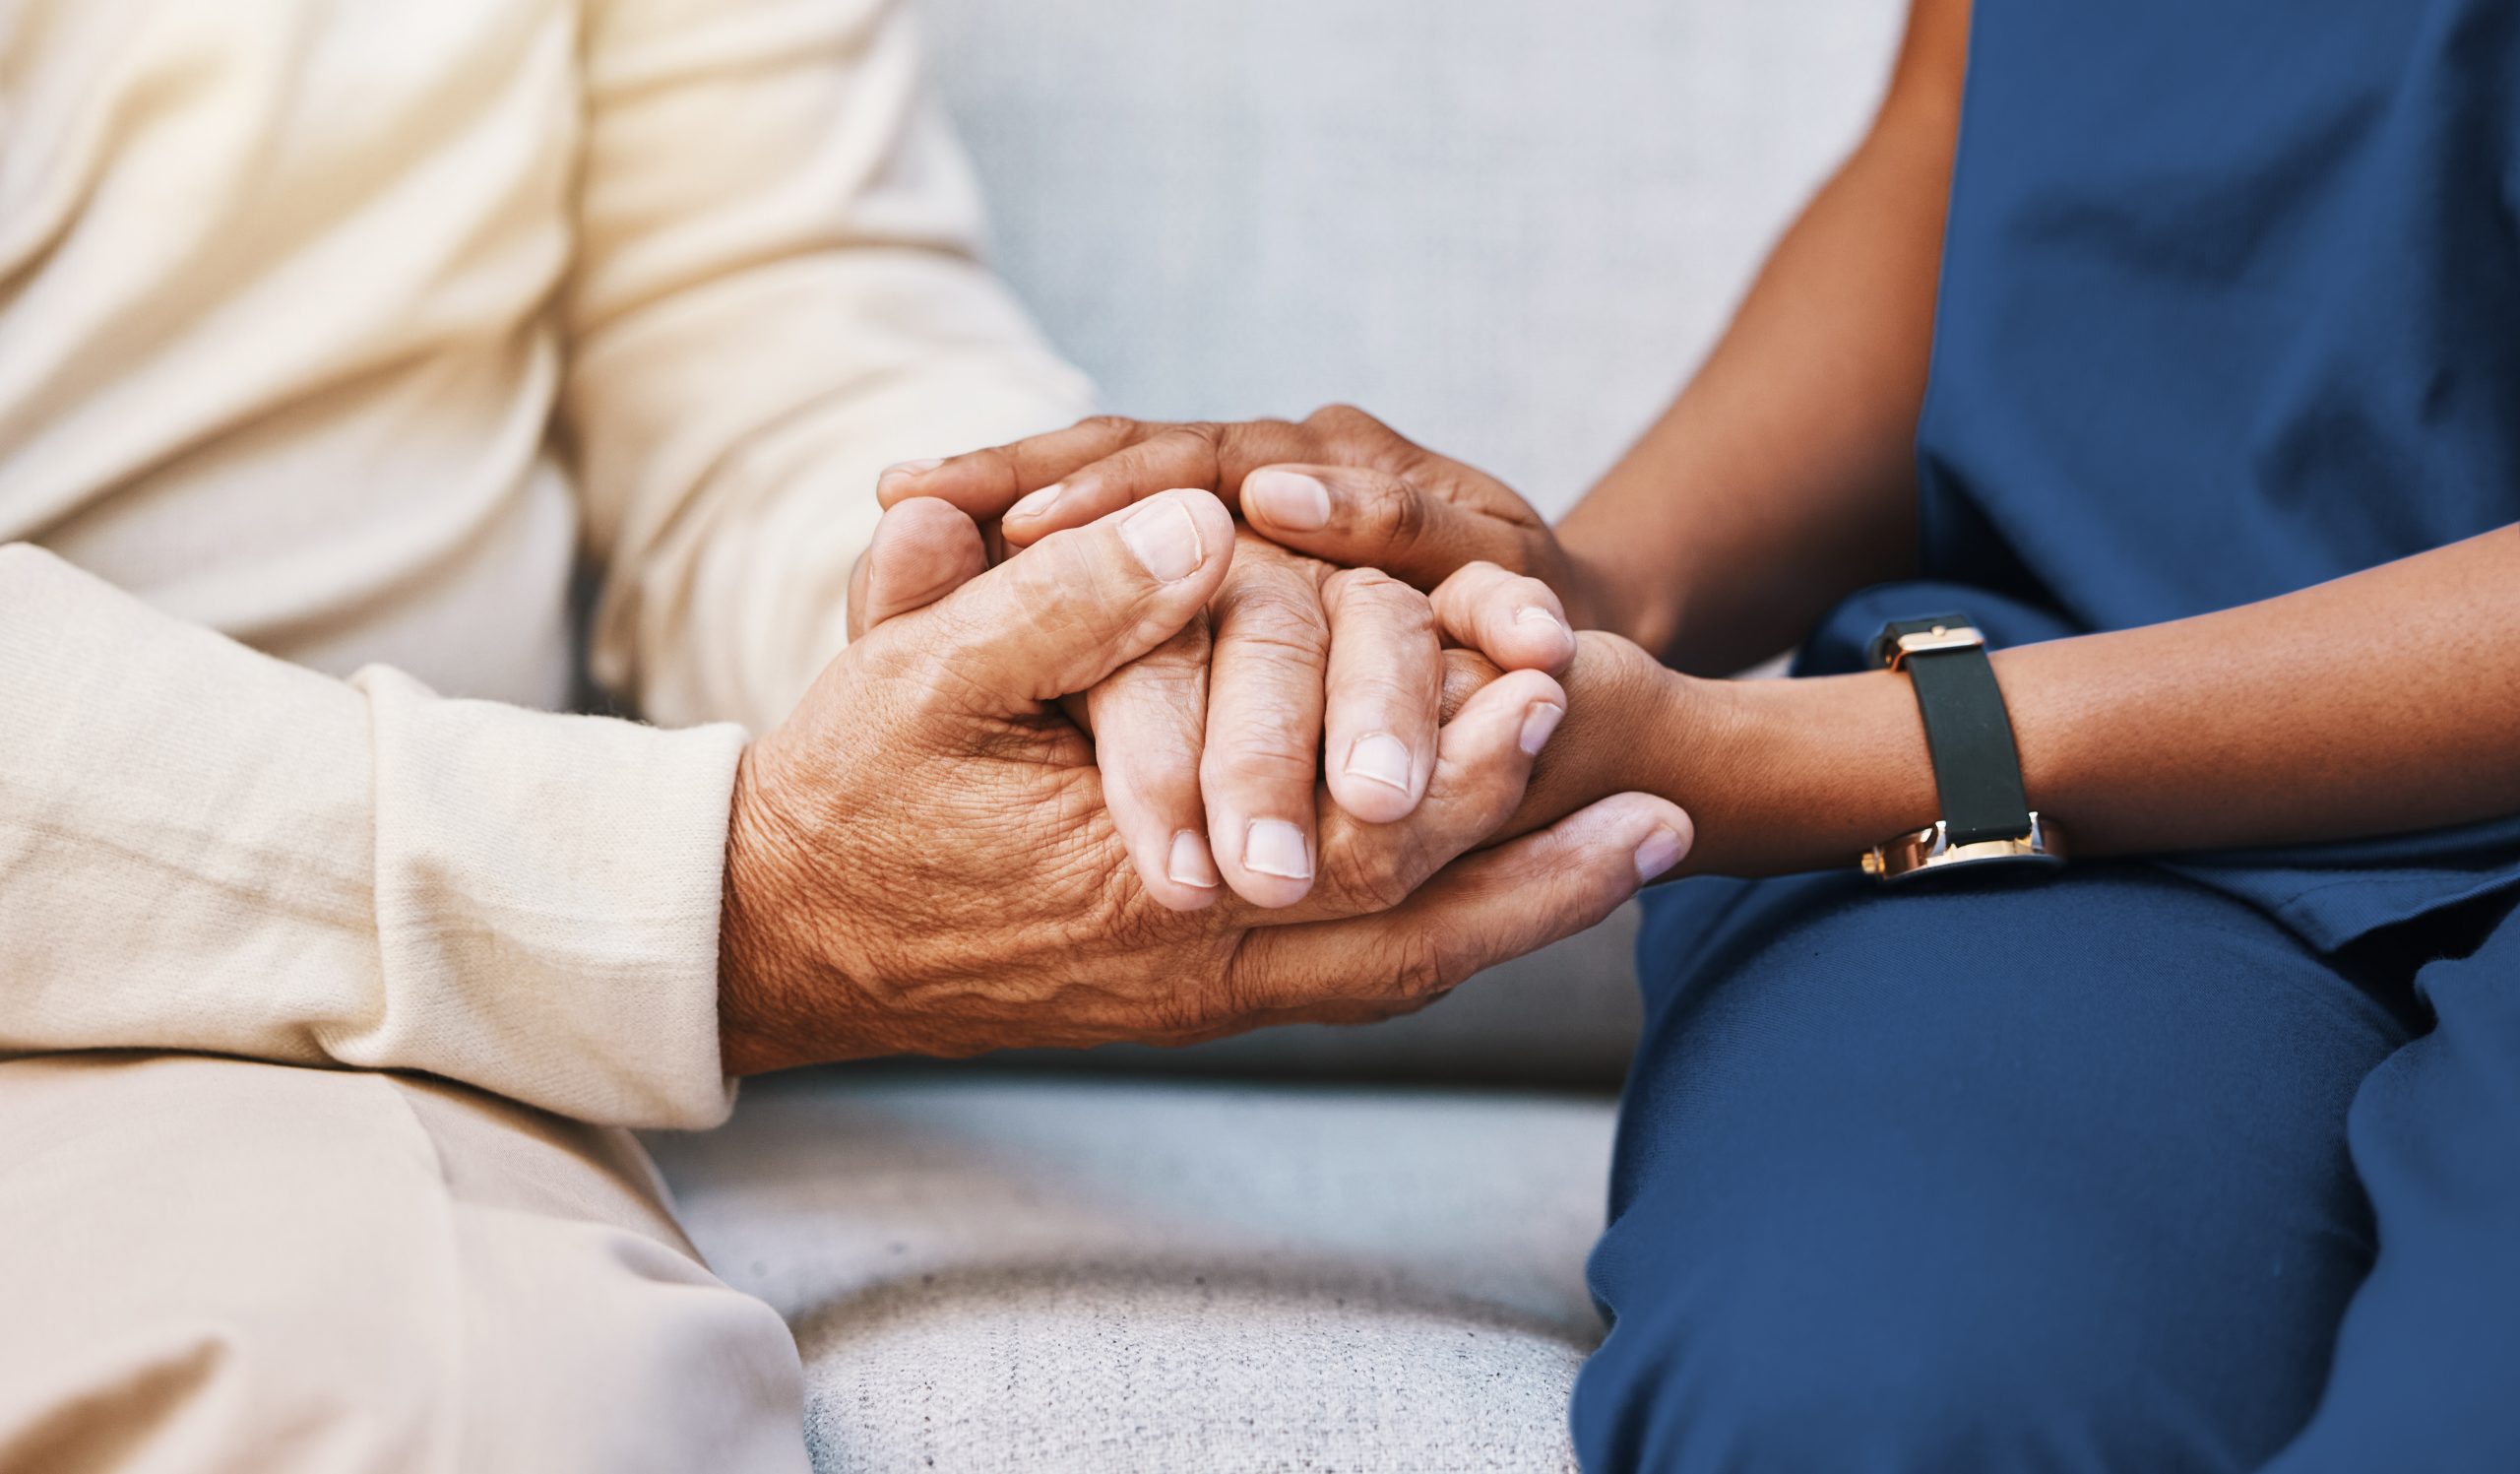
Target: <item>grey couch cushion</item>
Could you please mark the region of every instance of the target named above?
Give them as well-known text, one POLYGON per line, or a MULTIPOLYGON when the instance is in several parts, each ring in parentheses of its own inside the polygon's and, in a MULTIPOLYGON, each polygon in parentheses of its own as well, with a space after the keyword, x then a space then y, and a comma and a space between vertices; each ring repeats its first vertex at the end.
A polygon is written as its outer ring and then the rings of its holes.
POLYGON ((692 1235, 724 1277, 777 1306, 795 1327, 809 1376, 808 1432, 819 1471, 1543 1470, 1569 1466, 1563 1405, 1575 1370, 1601 1331, 1580 1280, 1582 1259, 1601 1222, 1611 1111, 1606 1101, 1526 1094, 1304 1088, 942 1071, 831 1071, 749 1086, 733 1123, 709 1136, 654 1139, 692 1235))
MULTIPOLYGON (((990 197, 999 264, 1061 347, 1098 378, 1111 409, 1156 417, 1300 414, 1333 399, 1359 402, 1426 442, 1503 475, 1549 512, 1561 511, 1645 424, 1715 334, 1776 228, 1851 140, 1879 91, 1900 0, 922 0, 937 74, 990 197)), ((1321 1030, 1275 1034, 1164 1059, 1170 1066, 1415 1076, 1436 1061, 1486 1078, 1614 1081, 1637 1018, 1622 933, 1535 956, 1418 1017, 1334 1039, 1321 1030)), ((1153 1062, 1099 1051, 1091 1061, 1153 1062)))

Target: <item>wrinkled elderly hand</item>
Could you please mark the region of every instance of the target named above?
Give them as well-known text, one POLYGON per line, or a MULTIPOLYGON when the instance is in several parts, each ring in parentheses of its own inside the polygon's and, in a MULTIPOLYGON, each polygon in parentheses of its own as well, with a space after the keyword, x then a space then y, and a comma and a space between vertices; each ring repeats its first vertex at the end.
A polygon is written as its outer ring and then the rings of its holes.
POLYGON ((1576 628, 1598 628, 1606 622, 1594 581, 1529 504, 1497 479, 1418 446, 1360 410, 1333 405, 1301 420, 1171 423, 1102 417, 1003 446, 887 472, 878 492, 889 504, 910 496, 942 497, 978 518, 1001 517, 1008 545, 1019 546, 1165 489, 1196 486, 1238 501, 1251 526, 1277 543, 1343 567, 1372 567, 1428 591, 1479 563, 1537 579, 1555 591, 1576 628))
MULTIPOLYGON (((1219 898, 1218 880, 1242 899, 1267 908, 1296 904, 1313 887, 1318 780, 1342 813, 1367 823, 1394 823, 1414 813, 1427 792, 1437 757, 1445 645, 1471 645, 1504 668, 1551 672, 1572 654, 1573 640, 1546 590, 1527 579, 1460 579, 1425 595, 1376 570, 1343 570, 1242 531, 1237 533, 1233 564, 1215 599, 1181 635, 1095 685, 1085 703, 1111 814, 1152 895, 1174 909, 1197 909, 1219 898)), ((1539 700, 1526 713, 1517 740, 1524 757, 1539 752, 1563 715, 1562 705, 1539 700)))
POLYGON ((1537 707, 1564 705, 1557 681, 1537 671, 1510 672, 1480 689, 1439 733, 1423 798, 1402 821, 1365 824, 1315 793, 1316 881, 1299 904, 1267 910, 1231 896, 1194 913, 1160 905, 1136 870, 1104 798, 1092 742, 1058 704, 1176 638, 1223 589, 1235 548, 1232 519, 1210 494, 1174 490, 1053 538, 989 570, 976 524, 941 501, 896 506, 880 525, 864 573, 868 631, 829 667, 789 720, 747 751, 735 786, 722 938, 722 1047, 730 1073, 892 1053, 961 1056, 1011 1046, 1187 1041, 1285 1020, 1359 1021, 1417 1007, 1485 966, 1592 925, 1686 849, 1690 822, 1674 804, 1643 795, 1617 795, 1510 844, 1460 860, 1517 807, 1530 766, 1521 736, 1537 707))
MULTIPOLYGON (((1342 568, 1245 532, 1218 596, 1178 638, 1095 686, 1084 705, 1113 817, 1151 895, 1167 908, 1195 910, 1220 898, 1220 884, 1254 905, 1291 906, 1310 893, 1315 867, 1314 787, 1321 778, 1344 813, 1368 822, 1396 822, 1417 808, 1434 767, 1444 646, 1472 648, 1503 670, 1560 671, 1576 649, 1559 599, 1544 584, 1480 563, 1421 592, 1379 570, 1342 568)), ((1536 752, 1562 712, 1552 705, 1534 712, 1524 741, 1536 752)), ((1049 529, 1007 524, 1004 542, 1018 552, 1049 529)), ((851 632, 864 623, 862 590, 851 632)))

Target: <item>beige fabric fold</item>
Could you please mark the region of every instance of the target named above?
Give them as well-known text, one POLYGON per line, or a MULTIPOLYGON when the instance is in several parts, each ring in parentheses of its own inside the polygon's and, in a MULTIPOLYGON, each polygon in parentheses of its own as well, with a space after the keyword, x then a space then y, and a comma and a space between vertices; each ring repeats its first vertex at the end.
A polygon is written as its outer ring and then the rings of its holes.
POLYGON ((790 1334, 774 1310, 713 1277, 676 1228, 643 1150, 624 1132, 565 1121, 456 1085, 379 1072, 311 1069, 198 1057, 102 1054, 0 1061, 0 1470, 319 1474, 803 1474, 799 1367, 790 1334))

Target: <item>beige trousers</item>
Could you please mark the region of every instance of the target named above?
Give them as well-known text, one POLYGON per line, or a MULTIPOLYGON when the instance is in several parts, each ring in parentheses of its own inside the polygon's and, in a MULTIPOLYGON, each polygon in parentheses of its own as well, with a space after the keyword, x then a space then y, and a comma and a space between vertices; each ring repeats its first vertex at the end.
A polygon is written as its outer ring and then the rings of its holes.
POLYGON ((771 1308, 719 1282, 677 1227, 647 1154, 627 1132, 590 1127, 437 1080, 187 1056, 90 1054, 0 1062, 0 1471, 803 1471, 800 1367, 788 1329, 771 1308))

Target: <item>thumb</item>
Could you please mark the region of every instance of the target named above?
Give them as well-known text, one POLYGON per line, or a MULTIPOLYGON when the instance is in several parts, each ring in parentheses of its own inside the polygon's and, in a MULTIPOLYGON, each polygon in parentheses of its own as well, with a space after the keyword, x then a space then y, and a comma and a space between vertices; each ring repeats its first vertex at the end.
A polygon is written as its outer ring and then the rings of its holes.
POLYGON ((1172 638, 1201 611, 1222 584, 1233 550, 1233 520, 1218 498, 1202 490, 1170 490, 1082 527, 1055 534, 886 628, 906 634, 891 650, 950 678, 949 683, 1007 715, 1092 687, 1115 670, 1172 638))
POLYGON ((849 638, 853 641, 875 627, 899 615, 933 603, 986 569, 987 558, 977 524, 954 505, 936 498, 908 499, 886 511, 853 570, 849 593, 849 638))

